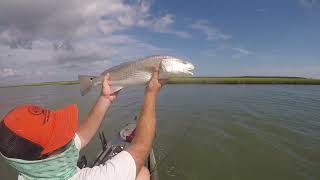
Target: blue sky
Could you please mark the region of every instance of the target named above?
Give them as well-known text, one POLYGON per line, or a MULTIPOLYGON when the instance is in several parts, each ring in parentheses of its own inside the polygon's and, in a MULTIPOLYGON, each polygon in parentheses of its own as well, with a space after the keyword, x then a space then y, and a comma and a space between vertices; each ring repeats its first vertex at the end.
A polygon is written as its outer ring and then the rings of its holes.
POLYGON ((255 0, 228 0, 220 1, 210 0, 187 1, 177 0, 173 1, 121 0, 93 0, 88 2, 83 0, 58 1, 39 1, 35 0, 21 3, 17 0, 5 0, 0 2, 0 84, 11 84, 44 81, 69 80, 76 79, 78 74, 97 74, 110 67, 122 62, 154 54, 169 54, 188 59, 196 65, 196 76, 230 76, 253 75, 280 76, 300 76, 320 78, 320 50, 319 46, 320 38, 320 0, 283 0, 279 1, 271 0, 267 1, 255 0))
POLYGON ((206 36, 203 32, 195 30, 191 31, 193 38, 172 41, 170 37, 154 38, 150 38, 153 43, 165 46, 168 42, 170 47, 178 50, 178 53, 194 59, 195 63, 199 65, 198 69, 200 74, 219 75, 252 75, 256 74, 263 75, 292 75, 319 76, 319 72, 307 72, 308 70, 313 71, 313 67, 316 66, 320 69, 320 50, 319 46, 320 38, 320 13, 319 2, 315 1, 295 1, 291 0, 273 1, 259 1, 255 0, 247 1, 228 0, 224 1, 214 1, 204 0, 196 2, 176 1, 169 4, 164 1, 155 3, 154 10, 159 11, 165 9, 165 12, 174 13, 179 22, 176 27, 184 28, 193 23, 195 19, 207 21, 210 27, 219 29, 223 33, 232 36, 229 40, 206 40, 206 36), (246 50, 243 52, 237 52, 241 49, 246 50), (261 69, 262 73, 258 73, 261 69), (298 69, 306 68, 302 70, 298 69))

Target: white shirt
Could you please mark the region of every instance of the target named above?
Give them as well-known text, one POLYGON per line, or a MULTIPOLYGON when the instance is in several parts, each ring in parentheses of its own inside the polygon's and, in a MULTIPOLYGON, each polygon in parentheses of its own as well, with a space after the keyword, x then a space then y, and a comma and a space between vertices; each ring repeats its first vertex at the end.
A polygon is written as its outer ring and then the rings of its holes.
MULTIPOLYGON (((122 151, 114 157, 106 162, 104 165, 94 166, 96 167, 88 168, 78 169, 77 173, 72 177, 68 180, 135 180, 136 176, 136 166, 133 157, 126 151, 122 151)), ((81 142, 79 136, 76 134, 74 138, 76 148, 79 150, 81 149, 81 142)), ((24 180, 22 176, 18 176, 18 180, 24 180)))

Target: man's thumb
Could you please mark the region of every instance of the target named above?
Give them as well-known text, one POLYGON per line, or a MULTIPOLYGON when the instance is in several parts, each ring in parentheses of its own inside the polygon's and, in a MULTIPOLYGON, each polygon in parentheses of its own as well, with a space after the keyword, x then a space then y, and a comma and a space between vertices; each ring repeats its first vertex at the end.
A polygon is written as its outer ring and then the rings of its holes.
POLYGON ((158 79, 158 68, 154 67, 152 69, 152 79, 158 79))

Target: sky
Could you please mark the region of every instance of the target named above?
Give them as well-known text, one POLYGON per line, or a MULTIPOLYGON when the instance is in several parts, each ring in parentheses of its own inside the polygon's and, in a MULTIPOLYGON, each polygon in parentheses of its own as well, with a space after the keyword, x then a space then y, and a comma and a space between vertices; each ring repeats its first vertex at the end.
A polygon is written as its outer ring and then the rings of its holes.
POLYGON ((146 56, 160 54, 173 55, 191 61, 196 67, 195 76, 244 76, 248 75, 275 76, 300 76, 320 79, 320 0, 208 0, 187 1, 183 0, 168 1, 162 0, 57 0, 30 0, 26 1, 14 0, 0 0, 0 85, 50 81, 75 80, 79 74, 92 75, 97 75, 106 69, 123 62, 135 60, 146 56))

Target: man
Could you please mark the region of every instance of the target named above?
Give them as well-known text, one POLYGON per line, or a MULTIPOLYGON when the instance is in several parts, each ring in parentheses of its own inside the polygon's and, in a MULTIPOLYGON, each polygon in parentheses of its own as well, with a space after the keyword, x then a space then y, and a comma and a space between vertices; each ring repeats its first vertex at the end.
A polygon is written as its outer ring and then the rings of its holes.
POLYGON ((144 167, 144 163, 150 151, 155 134, 156 122, 156 113, 155 108, 157 95, 162 85, 158 80, 158 70, 154 68, 152 78, 146 88, 143 102, 139 118, 135 132, 135 136, 130 146, 103 165, 90 168, 77 169, 76 165, 79 154, 79 150, 86 146, 91 140, 97 131, 103 119, 105 113, 116 98, 119 93, 110 94, 110 87, 108 83, 110 79, 109 74, 105 77, 101 93, 95 104, 87 116, 82 122, 77 130, 78 113, 76 105, 71 105, 59 110, 49 110, 38 106, 30 105, 25 105, 17 107, 10 111, 3 119, 0 126, 0 151, 3 158, 13 167, 18 171, 20 180, 46 179, 84 180, 86 179, 103 180, 129 180, 134 179, 143 180, 150 179, 150 173, 146 167, 144 167))

